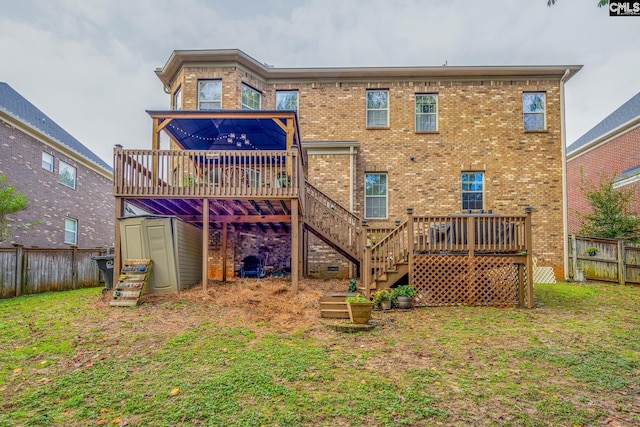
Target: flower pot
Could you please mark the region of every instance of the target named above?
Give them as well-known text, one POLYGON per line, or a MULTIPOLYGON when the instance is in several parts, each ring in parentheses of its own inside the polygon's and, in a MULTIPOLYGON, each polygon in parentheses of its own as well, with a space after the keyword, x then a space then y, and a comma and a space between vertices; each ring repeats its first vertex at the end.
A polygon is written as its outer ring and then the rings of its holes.
POLYGON ((392 306, 392 302, 389 298, 389 300, 384 300, 380 302, 380 308, 383 310, 390 310, 392 306))
POLYGON ((410 309, 412 305, 412 297, 406 297, 401 296, 397 297, 398 307, 398 308, 403 309, 410 309))
POLYGON ((348 304, 349 316, 352 323, 357 324, 365 324, 370 320, 373 306, 372 302, 349 302, 348 304))

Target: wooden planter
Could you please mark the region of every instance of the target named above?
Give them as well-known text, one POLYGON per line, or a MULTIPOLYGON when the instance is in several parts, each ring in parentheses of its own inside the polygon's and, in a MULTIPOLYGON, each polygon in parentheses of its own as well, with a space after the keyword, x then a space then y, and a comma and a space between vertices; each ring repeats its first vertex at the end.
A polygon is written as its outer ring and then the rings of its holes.
POLYGON ((369 302, 347 302, 349 313, 349 317, 352 323, 357 324, 366 324, 371 317, 371 313, 373 308, 373 303, 369 302))

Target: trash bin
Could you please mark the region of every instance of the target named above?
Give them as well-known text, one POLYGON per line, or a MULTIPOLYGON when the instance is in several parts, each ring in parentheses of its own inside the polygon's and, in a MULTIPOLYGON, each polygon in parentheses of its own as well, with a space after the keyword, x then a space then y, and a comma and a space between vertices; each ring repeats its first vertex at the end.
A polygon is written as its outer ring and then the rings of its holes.
POLYGON ((103 272, 105 283, 105 291, 113 288, 113 264, 114 254, 99 256, 93 256, 92 259, 96 261, 99 269, 103 272))

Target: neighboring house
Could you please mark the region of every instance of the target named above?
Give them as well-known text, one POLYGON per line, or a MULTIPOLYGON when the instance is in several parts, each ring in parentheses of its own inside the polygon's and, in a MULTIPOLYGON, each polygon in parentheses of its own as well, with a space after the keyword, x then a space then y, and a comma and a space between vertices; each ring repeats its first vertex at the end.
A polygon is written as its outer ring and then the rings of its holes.
POLYGON ((281 68, 267 66, 238 50, 174 51, 164 67, 155 71, 171 98, 171 111, 152 111, 154 135, 149 153, 115 150, 116 212, 122 212, 127 202, 155 214, 175 214, 204 226, 204 233, 210 233, 207 277, 230 276, 248 254, 291 265, 294 282, 298 272, 296 260, 306 259, 301 271, 319 275, 348 274, 349 265, 342 254, 356 266, 363 255, 361 242, 356 239, 360 219, 366 219, 369 229, 390 229, 406 219, 409 206, 417 217, 487 212, 506 216, 523 215, 525 206, 532 206, 533 254, 541 265, 553 267, 558 277, 564 277, 565 236, 564 217, 563 86, 582 67, 576 66, 281 68), (170 134, 170 151, 156 155, 162 131, 170 134), (272 161, 278 176, 285 171, 289 183, 274 182, 268 163, 272 161), (220 272, 219 259, 233 263, 233 271, 220 272), (331 230, 344 241, 333 245, 327 235, 331 230), (188 150, 259 150, 246 152, 226 151, 211 153, 188 150), (228 165, 247 164, 239 173, 228 165), (189 173, 193 165, 207 175, 189 173), (320 215, 328 231, 319 232, 320 215), (273 138, 258 139, 254 131, 273 138), (330 209, 318 215, 318 206, 330 209))
MULTIPOLYGON (((578 233, 581 226, 581 214, 588 213, 590 209, 589 203, 583 196, 581 189, 582 180, 592 184, 597 184, 603 173, 609 177, 614 176, 614 187, 633 187, 640 195, 640 93, 638 93, 573 143, 567 149, 567 181, 569 229, 570 234, 578 233)), ((640 197, 636 197, 633 211, 640 214, 640 197)))
POLYGON ((18 227, 6 241, 0 243, 0 247, 10 247, 14 244, 43 248, 66 248, 73 246, 84 248, 109 247, 113 245, 114 228, 112 185, 112 168, 7 84, 0 81, 0 173, 8 176, 5 182, 25 194, 30 204, 28 208, 11 216, 15 226, 36 221, 42 222, 27 228, 18 227))

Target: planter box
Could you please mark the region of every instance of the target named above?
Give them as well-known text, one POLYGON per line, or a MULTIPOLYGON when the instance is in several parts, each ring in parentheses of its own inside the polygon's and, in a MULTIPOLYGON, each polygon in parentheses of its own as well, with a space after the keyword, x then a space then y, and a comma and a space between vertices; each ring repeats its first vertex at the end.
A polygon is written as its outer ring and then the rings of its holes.
POLYGON ((371 317, 371 313, 373 308, 373 303, 369 302, 349 302, 347 304, 349 313, 349 317, 352 323, 357 324, 366 324, 371 317))
POLYGON ((336 292, 332 293, 325 293, 320 299, 321 318, 337 318, 348 319, 350 318, 347 304, 345 300, 346 296, 356 296, 355 292, 336 292))

